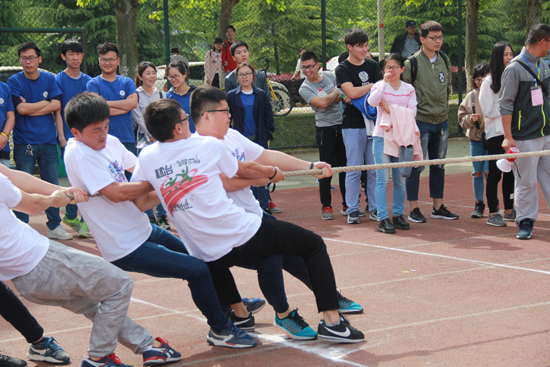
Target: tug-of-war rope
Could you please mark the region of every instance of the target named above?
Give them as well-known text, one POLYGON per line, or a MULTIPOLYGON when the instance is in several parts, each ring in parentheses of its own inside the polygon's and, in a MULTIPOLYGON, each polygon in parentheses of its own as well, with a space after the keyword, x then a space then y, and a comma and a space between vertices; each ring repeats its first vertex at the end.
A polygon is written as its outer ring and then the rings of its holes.
MULTIPOLYGON (((519 158, 550 155, 550 150, 546 151, 538 151, 530 152, 512 153, 493 155, 470 156, 464 157, 451 158, 428 160, 388 163, 380 164, 337 167, 332 167, 333 174, 334 173, 369 170, 378 169, 408 167, 415 167, 429 165, 438 165, 491 160, 519 158)), ((288 171, 283 172, 286 177, 320 174, 322 173, 322 169, 312 169, 310 170, 288 171)))

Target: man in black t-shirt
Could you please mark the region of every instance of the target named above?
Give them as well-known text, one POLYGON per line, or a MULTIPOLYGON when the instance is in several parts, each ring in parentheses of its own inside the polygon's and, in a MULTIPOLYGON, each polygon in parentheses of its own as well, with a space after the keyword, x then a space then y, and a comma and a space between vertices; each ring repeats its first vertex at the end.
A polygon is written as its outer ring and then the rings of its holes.
MULTIPOLYGON (((376 61, 369 59, 365 59, 369 50, 367 33, 360 29, 352 29, 345 37, 345 41, 349 54, 348 58, 338 65, 335 71, 337 84, 347 96, 353 99, 359 98, 368 93, 374 84, 381 79, 380 67, 376 61)), ((374 126, 374 121, 364 119, 362 113, 349 102, 345 107, 343 114, 342 135, 346 149, 347 165, 352 166, 365 164, 374 164, 374 160, 372 148, 372 130, 374 126)), ((359 224, 359 217, 367 215, 359 206, 359 196, 361 171, 346 172, 346 196, 345 201, 348 206, 342 213, 348 215, 348 224, 359 224)), ((370 219, 377 221, 375 194, 375 188, 376 174, 374 170, 369 170, 367 178, 368 209, 370 213, 370 219)))

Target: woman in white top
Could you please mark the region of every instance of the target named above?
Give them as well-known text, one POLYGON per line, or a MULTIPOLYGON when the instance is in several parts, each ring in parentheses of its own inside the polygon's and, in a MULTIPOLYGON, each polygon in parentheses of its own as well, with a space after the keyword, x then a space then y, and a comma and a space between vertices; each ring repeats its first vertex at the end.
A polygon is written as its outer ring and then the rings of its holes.
MULTIPOLYGON (((395 162, 399 161, 398 157, 390 156, 384 153, 384 131, 380 126, 382 109, 390 113, 389 105, 398 105, 413 110, 416 117, 417 102, 415 91, 412 85, 402 81, 402 74, 405 69, 404 65, 405 59, 401 54, 392 53, 384 63, 384 79, 379 81, 372 87, 368 101, 371 106, 378 107, 378 113, 376 125, 373 132, 373 151, 375 164, 395 162)), ((409 230, 410 226, 403 217, 406 197, 405 178, 397 168, 392 168, 393 188, 393 220, 390 222, 387 206, 387 190, 389 182, 389 169, 378 169, 376 173, 376 185, 375 192, 379 225, 378 231, 384 233, 395 233, 396 229, 409 230)), ((409 126, 414 131, 414 125, 409 126)))
POLYGON ((204 71, 205 69, 205 84, 220 88, 222 87, 220 81, 223 79, 221 73, 223 69, 222 66, 222 59, 221 55, 222 45, 223 42, 221 38, 215 38, 212 49, 207 52, 205 56, 204 71))
MULTIPOLYGON (((132 115, 138 127, 138 132, 136 142, 137 147, 139 151, 148 145, 152 143, 153 138, 146 128, 143 116, 148 105, 154 101, 162 98, 166 98, 164 92, 160 91, 154 86, 157 79, 157 73, 155 65, 148 61, 143 61, 138 65, 136 75, 136 89, 138 96, 138 106, 132 111, 132 115)), ((148 216, 151 223, 158 225, 167 230, 171 228, 167 218, 166 212, 160 203, 156 209, 156 218, 153 208, 145 211, 148 216)))
MULTIPOLYGON (((480 88, 479 99, 481 109, 485 119, 485 130, 487 142, 487 149, 489 155, 501 154, 505 152, 501 145, 504 140, 502 123, 499 106, 499 94, 501 87, 501 77, 505 68, 514 57, 513 51, 510 44, 506 42, 498 42, 493 48, 490 57, 487 76, 483 80, 480 88)), ((502 173, 496 165, 496 161, 492 159, 489 163, 489 171, 486 188, 487 203, 489 208, 489 216, 487 224, 495 226, 506 226, 506 221, 515 221, 516 214, 514 208, 514 202, 513 198, 514 190, 514 177, 512 172, 506 173, 502 173), (499 212, 498 184, 502 176, 502 188, 505 213, 502 217, 499 212)))

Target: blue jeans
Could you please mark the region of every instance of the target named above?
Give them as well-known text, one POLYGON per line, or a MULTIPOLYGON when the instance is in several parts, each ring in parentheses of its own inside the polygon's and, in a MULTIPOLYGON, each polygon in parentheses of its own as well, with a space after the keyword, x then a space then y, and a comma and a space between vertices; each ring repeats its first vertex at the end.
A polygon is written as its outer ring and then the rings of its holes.
MULTIPOLYGON (((73 220, 77 217, 78 213, 78 209, 77 205, 73 204, 67 204, 66 209, 65 215, 69 220, 73 220)), ((61 159, 64 160, 64 155, 65 147, 63 147, 59 146, 60 149, 61 159)), ((84 220, 81 215, 81 222, 84 222, 84 220)))
MULTIPOLYGON (((489 166, 488 161, 479 161, 475 162, 472 162, 473 167, 473 171, 472 175, 473 179, 473 184, 475 199, 477 201, 483 201, 484 191, 484 186, 485 172, 489 172, 489 166), (481 172, 481 176, 477 177, 473 175, 477 172, 481 172)), ((483 142, 470 140, 470 148, 471 156, 480 156, 487 155, 488 151, 483 146, 483 142)))
MULTIPOLYGON (((387 206, 387 190, 389 182, 389 168, 387 169, 380 169, 376 170, 376 199, 378 220, 380 221, 389 217, 387 206)), ((393 192, 393 216, 401 216, 404 214, 405 200, 405 177, 402 176, 399 168, 392 168, 393 192)), ((373 148, 375 164, 382 164, 398 162, 400 158, 387 155, 383 153, 384 147, 384 138, 375 136, 373 138, 373 148)))
MULTIPOLYGON (((350 128, 348 129, 342 129, 342 135, 346 150, 347 166, 353 166, 367 164, 373 164, 374 160, 372 146, 372 137, 367 137, 365 128, 350 128)), ((348 206, 347 213, 358 211, 359 203, 361 171, 354 171, 352 172, 347 172, 345 181, 346 191, 346 196, 345 201, 348 206)), ((376 180, 376 174, 375 170, 369 170, 367 174, 367 186, 368 208, 369 212, 377 211, 377 207, 375 194, 376 180)))
POLYGON ((269 190, 268 186, 262 186, 258 187, 251 187, 254 197, 259 201, 261 209, 269 209, 269 190))
POLYGON ((195 304, 206 318, 209 325, 215 331, 222 331, 227 323, 218 300, 212 279, 207 265, 197 258, 189 256, 183 242, 169 232, 155 225, 152 225, 153 230, 148 240, 130 254, 111 263, 126 271, 141 273, 160 278, 173 278, 187 280, 195 304))
MULTIPOLYGON (((26 155, 28 148, 26 144, 18 144, 14 146, 14 158, 16 165, 16 169, 30 174, 34 174, 34 168, 37 162, 40 170, 40 175, 41 179, 54 185, 58 185, 58 157, 57 146, 54 144, 32 145, 32 155, 26 155)), ((59 208, 49 207, 45 212, 47 216, 47 226, 51 231, 59 226, 61 222, 59 208)), ((29 223, 29 216, 23 212, 14 211, 15 216, 25 223, 29 223)))
MULTIPOLYGON (((429 157, 429 160, 446 158, 449 134, 447 121, 437 124, 432 124, 426 123, 416 120, 420 133, 421 144, 424 158, 429 157)), ((445 175, 444 165, 430 165, 429 181, 430 197, 443 199, 445 175)), ((418 200, 420 174, 425 169, 424 165, 419 167, 413 167, 410 177, 406 179, 407 200, 412 201, 418 200)))

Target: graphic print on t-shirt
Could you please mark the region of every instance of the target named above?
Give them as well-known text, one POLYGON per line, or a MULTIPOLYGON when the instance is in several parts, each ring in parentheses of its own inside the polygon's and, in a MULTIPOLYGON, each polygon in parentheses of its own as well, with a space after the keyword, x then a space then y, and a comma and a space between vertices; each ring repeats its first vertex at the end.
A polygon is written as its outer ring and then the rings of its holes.
POLYGON ((233 153, 232 151, 232 155, 237 158, 238 161, 245 161, 245 154, 244 150, 241 154, 239 151, 239 148, 237 147, 233 153))
MULTIPOLYGON (((173 214, 178 211, 190 209, 192 208, 185 197, 187 194, 196 188, 208 182, 207 175, 198 175, 198 169, 193 169, 189 170, 189 167, 181 160, 176 162, 180 167, 181 171, 174 174, 174 170, 171 165, 166 165, 155 170, 156 178, 167 177, 160 187, 160 191, 163 199, 172 216, 173 214)), ((187 164, 189 160, 185 160, 187 164)))
POLYGON ((112 178, 117 182, 127 182, 127 180, 124 174, 124 170, 121 165, 116 159, 115 161, 110 163, 108 169, 110 173, 112 178))

